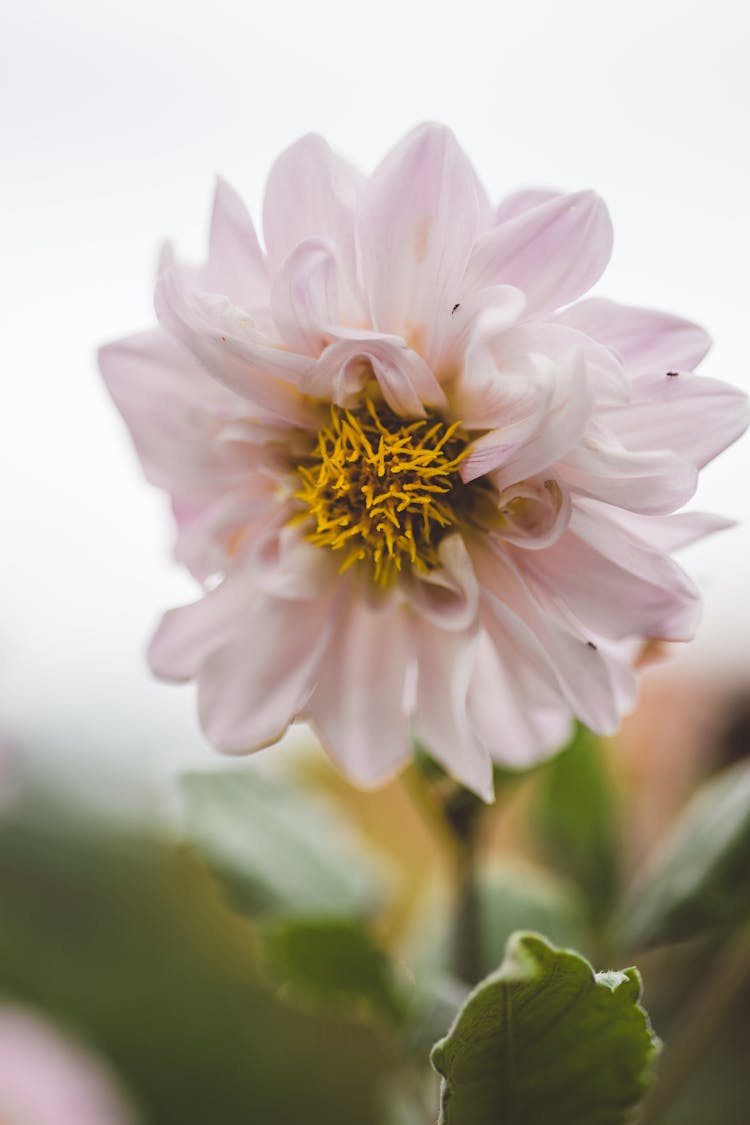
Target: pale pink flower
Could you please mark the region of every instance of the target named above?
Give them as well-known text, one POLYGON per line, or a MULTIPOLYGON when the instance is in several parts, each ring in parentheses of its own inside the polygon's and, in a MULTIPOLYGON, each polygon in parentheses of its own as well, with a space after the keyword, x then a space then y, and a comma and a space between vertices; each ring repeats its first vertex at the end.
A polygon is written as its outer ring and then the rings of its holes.
POLYGON ((0 1007, 0 1122, 4 1125, 133 1125, 135 1119, 115 1081, 101 1062, 81 1046, 72 1042, 40 1018, 23 1008, 8 1005, 0 1007))
POLYGON ((456 778, 488 799, 492 791, 492 760, 521 767, 560 747, 575 715, 597 732, 612 732, 634 699, 633 642, 637 639, 687 640, 697 625, 699 594, 667 552, 727 524, 709 515, 673 514, 693 495, 698 469, 740 434, 749 420, 744 396, 721 382, 691 373, 710 345, 702 328, 669 315, 580 298, 599 278, 611 252, 612 230, 605 204, 593 193, 519 192, 493 209, 469 162, 449 130, 430 124, 411 132, 366 179, 316 136, 306 136, 281 155, 270 173, 263 211, 264 251, 241 201, 224 181, 216 189, 207 264, 191 270, 164 252, 155 295, 160 328, 103 348, 100 365, 151 481, 170 493, 178 525, 177 556, 205 587, 197 603, 166 613, 151 646, 151 666, 164 679, 197 679, 200 717, 208 737, 225 751, 249 751, 275 742, 294 719, 308 719, 332 756, 357 783, 375 783, 408 760, 415 735, 456 778))

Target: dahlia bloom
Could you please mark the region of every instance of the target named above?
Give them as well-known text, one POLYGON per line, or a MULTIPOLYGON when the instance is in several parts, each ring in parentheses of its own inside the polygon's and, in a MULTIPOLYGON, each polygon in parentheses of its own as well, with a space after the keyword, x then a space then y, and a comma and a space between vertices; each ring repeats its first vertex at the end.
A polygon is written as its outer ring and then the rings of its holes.
POLYGON ((22 1007, 0 1006, 0 1122, 4 1125, 134 1125, 135 1119, 110 1074, 88 1051, 64 1038, 46 1022, 22 1007))
POLYGON ((668 552, 727 524, 704 514, 674 514, 694 493, 698 470, 740 434, 749 420, 744 396, 721 382, 692 373, 710 345, 702 328, 673 316, 580 297, 599 279, 611 252, 612 230, 605 204, 592 192, 519 191, 493 208, 464 152, 448 129, 428 124, 409 134, 367 179, 316 136, 306 136, 281 155, 270 173, 263 210, 264 251, 241 200, 224 181, 216 189, 207 263, 192 270, 164 251, 155 292, 159 329, 103 347, 99 360, 108 388, 127 423, 149 480, 170 493, 177 524, 176 556, 204 586, 199 601, 166 613, 150 647, 151 666, 161 678, 197 681, 200 719, 210 741, 230 752, 250 751, 276 741, 294 719, 307 719, 334 760, 359 784, 375 783, 408 760, 415 735, 459 781, 490 800, 493 761, 523 767, 560 747, 575 716, 597 732, 612 732, 634 699, 633 651, 643 639, 687 640, 696 628, 698 592, 668 552))

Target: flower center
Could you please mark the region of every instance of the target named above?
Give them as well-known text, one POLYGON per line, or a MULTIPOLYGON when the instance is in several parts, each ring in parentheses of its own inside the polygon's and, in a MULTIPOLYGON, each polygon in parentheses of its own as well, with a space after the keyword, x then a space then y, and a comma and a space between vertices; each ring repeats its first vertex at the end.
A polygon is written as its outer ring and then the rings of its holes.
POLYGON ((352 411, 332 405, 330 424, 319 431, 314 452, 298 469, 301 484, 294 496, 307 507, 297 520, 314 519, 314 528, 306 535, 310 542, 342 553, 341 573, 360 561, 368 565, 375 582, 384 588, 392 584, 400 571, 411 566, 424 573, 439 566, 438 546, 450 527, 457 522, 455 504, 462 484, 458 468, 467 451, 467 440, 459 433, 460 423, 448 424, 436 416, 414 421, 403 420, 380 402, 377 406, 368 399, 363 407, 352 411))

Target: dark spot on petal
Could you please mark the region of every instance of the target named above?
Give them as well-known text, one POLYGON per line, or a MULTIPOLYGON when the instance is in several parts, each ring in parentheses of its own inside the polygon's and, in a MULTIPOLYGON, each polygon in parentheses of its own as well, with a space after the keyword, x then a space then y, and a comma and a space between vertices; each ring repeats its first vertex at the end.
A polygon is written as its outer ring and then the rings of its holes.
POLYGON ((678 377, 678 372, 671 371, 666 373, 668 378, 673 378, 678 377))
POLYGON ((459 309, 460 305, 460 302, 454 305, 452 309, 451 315, 455 314, 455 312, 459 309))
POLYGON ((595 643, 590 640, 586 642, 588 648, 589 648, 594 651, 597 651, 597 647, 595 643))

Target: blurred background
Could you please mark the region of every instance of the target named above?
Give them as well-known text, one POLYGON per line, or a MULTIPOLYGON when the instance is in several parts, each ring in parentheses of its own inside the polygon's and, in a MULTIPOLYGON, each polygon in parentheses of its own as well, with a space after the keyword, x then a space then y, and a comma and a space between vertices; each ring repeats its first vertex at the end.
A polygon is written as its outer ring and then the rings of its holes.
MULTIPOLYGON (((367 171, 416 122, 434 118, 451 125, 494 198, 526 184, 598 189, 611 208, 616 234, 614 258, 597 291, 614 299, 675 312, 704 324, 716 343, 702 370, 750 390, 747 338, 750 171, 746 10, 739 0, 499 3, 386 0, 364 7, 341 1, 195 4, 32 0, 7 7, 0 19, 2 174, 0 301, 5 315, 0 453, 3 469, 3 601, 0 630, 0 786, 6 811, 0 823, 0 990, 102 1051, 128 1085, 144 1122, 295 1121, 304 1110, 284 1084, 271 1043, 284 1042, 306 1092, 316 1087, 321 1121, 367 1120, 361 1097, 392 1066, 386 1038, 336 1015, 314 1033, 328 1059, 347 1046, 348 1074, 333 1103, 321 1060, 310 1049, 310 1013, 281 1007, 246 960, 247 924, 230 914, 200 863, 164 844, 164 831, 181 817, 174 779, 186 769, 211 770, 221 764, 198 732, 192 688, 171 688, 151 681, 142 653, 161 611, 194 597, 193 584, 170 563, 171 528, 166 500, 143 482, 123 426, 106 397, 94 363, 98 344, 151 325, 155 256, 164 237, 197 261, 203 252, 215 174, 229 178, 258 217, 265 175, 278 152, 302 133, 314 130, 367 171), (255 1090, 256 1116, 247 1116, 247 1088, 255 1090)), ((740 526, 686 552, 682 561, 703 590, 706 614, 696 642, 645 673, 640 707, 605 756, 622 811, 622 864, 631 874, 701 778, 747 754, 750 531, 750 445, 743 441, 706 470, 694 505, 735 517, 740 526)), ((325 792, 355 817, 389 873, 389 907, 376 923, 380 940, 406 950, 413 921, 408 910, 446 856, 415 815, 408 861, 393 841, 394 825, 412 824, 403 784, 376 795, 352 794, 337 780, 303 731, 252 762, 261 775, 287 771, 325 792)), ((496 854, 531 855, 521 810, 490 833, 496 854)))

